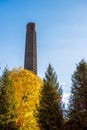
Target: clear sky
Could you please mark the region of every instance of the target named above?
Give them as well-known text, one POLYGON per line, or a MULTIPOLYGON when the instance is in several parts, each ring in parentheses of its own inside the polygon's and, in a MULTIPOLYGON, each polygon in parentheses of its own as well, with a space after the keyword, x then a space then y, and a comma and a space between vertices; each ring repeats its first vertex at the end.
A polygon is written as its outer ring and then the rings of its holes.
POLYGON ((35 22, 37 26, 37 38, 38 60, 38 75, 42 77, 43 77, 49 63, 51 63, 55 70, 57 74, 58 78, 58 80, 63 89, 65 94, 69 94, 71 85, 71 76, 75 70, 77 62, 78 64, 83 57, 86 61, 87 59, 87 0, 0 0, 0 65, 1 69, 0 71, 3 71, 3 69, 7 64, 11 70, 14 67, 24 66, 24 60, 25 42, 26 28, 26 24, 29 22, 35 22))

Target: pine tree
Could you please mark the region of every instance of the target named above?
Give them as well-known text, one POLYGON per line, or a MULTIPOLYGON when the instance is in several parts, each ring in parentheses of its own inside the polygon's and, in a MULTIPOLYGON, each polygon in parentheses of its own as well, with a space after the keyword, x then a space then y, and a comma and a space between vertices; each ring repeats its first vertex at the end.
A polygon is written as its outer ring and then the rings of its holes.
POLYGON ((45 74, 44 83, 41 94, 42 96, 41 95, 40 105, 37 110, 38 110, 38 115, 37 113, 38 120, 41 130, 60 130, 62 129, 63 119, 62 111, 61 106, 61 97, 62 95, 61 90, 57 81, 57 77, 55 72, 54 71, 54 70, 50 64, 49 65, 47 69, 47 72, 45 74))
POLYGON ((16 121, 15 123, 16 115, 15 104, 16 104, 14 96, 14 90, 12 82, 10 78, 10 72, 6 67, 4 71, 4 72, 0 79, 0 127, 1 127, 0 129, 3 130, 9 130, 13 129, 11 130, 15 129, 16 130, 16 121))
POLYGON ((69 104, 70 102, 68 113, 69 123, 71 128, 70 129, 76 130, 80 129, 78 130, 86 130, 87 128, 87 64, 83 59, 77 66, 76 70, 72 76, 72 83, 71 94, 69 104))

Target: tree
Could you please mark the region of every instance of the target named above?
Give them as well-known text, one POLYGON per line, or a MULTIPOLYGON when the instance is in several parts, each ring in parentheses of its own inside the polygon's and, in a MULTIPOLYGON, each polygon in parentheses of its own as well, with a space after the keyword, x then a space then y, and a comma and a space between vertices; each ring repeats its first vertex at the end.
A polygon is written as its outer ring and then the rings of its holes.
POLYGON ((14 92, 14 90, 12 81, 10 77, 10 72, 6 67, 4 71, 4 72, 0 79, 0 124, 1 130, 8 130, 9 128, 9 130, 13 129, 11 130, 15 129, 16 130, 17 126, 16 125, 16 116, 15 105, 16 101, 15 103, 14 92))
POLYGON ((76 130, 86 130, 87 128, 87 64, 84 60, 80 60, 82 61, 77 65, 76 70, 72 76, 72 83, 71 94, 69 104, 70 102, 69 106, 68 113, 69 122, 67 123, 69 123, 71 128, 69 129, 76 130))
POLYGON ((41 130, 61 130, 62 128, 63 121, 63 117, 61 107, 61 98, 62 100, 61 90, 57 81, 57 77, 55 72, 51 65, 49 63, 48 69, 47 67, 47 72, 45 73, 44 84, 42 89, 40 103, 38 107, 37 108, 38 113, 37 114, 37 120, 40 126, 41 130))
POLYGON ((36 111, 36 103, 38 106, 39 102, 39 99, 40 95, 41 87, 43 83, 43 81, 39 78, 41 77, 39 77, 30 71, 23 69, 19 68, 17 69, 13 69, 11 72, 11 79, 12 79, 15 90, 15 97, 17 104, 16 103, 17 113, 18 117, 16 123, 17 121, 17 124, 21 127, 18 129, 23 130, 39 130, 39 128, 38 124, 34 115, 34 111, 36 111))

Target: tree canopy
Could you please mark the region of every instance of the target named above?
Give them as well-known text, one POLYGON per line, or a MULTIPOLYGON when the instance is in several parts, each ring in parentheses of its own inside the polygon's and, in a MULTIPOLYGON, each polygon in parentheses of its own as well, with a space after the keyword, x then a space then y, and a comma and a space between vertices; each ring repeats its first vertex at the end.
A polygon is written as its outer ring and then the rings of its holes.
POLYGON ((34 112, 36 108, 36 105, 39 104, 39 99, 41 88, 43 81, 37 76, 31 72, 27 70, 23 69, 15 69, 11 72, 11 76, 15 90, 15 98, 17 102, 17 113, 18 115, 17 122, 20 126, 20 129, 29 130, 39 130, 39 128, 36 120, 34 116, 34 112))
POLYGON ((44 82, 41 94, 40 104, 38 108, 38 120, 41 130, 59 130, 57 129, 61 130, 63 122, 63 117, 61 107, 61 99, 62 97, 60 89, 59 84, 57 81, 57 77, 55 72, 51 65, 49 63, 48 69, 47 67, 47 72, 45 74, 44 82))
POLYGON ((16 110, 16 102, 14 94, 15 89, 14 91, 14 89, 12 80, 10 76, 10 72, 6 67, 5 69, 2 76, 1 75, 0 82, 0 127, 2 130, 7 129, 14 129, 16 130, 17 127, 16 122, 17 114, 15 110, 16 110))
POLYGON ((71 125, 71 129, 76 130, 78 130, 78 128, 82 130, 85 129, 87 129, 87 64, 84 60, 80 60, 82 61, 77 65, 76 70, 72 76, 72 83, 71 94, 69 103, 69 107, 68 114, 69 122, 71 125))

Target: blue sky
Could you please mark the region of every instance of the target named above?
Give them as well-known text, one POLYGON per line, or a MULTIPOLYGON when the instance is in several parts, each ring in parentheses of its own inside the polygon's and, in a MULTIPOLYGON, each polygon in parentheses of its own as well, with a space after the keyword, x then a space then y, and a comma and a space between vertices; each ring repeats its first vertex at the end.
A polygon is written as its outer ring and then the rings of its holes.
POLYGON ((2 72, 5 65, 8 65, 11 70, 14 67, 24 66, 24 60, 25 42, 26 28, 26 24, 29 22, 35 22, 37 26, 37 39, 38 61, 38 76, 39 74, 42 78, 43 77, 49 63, 51 63, 53 66, 57 74, 58 78, 58 80, 63 89, 65 94, 67 94, 70 92, 71 80, 71 76, 75 70, 77 62, 78 64, 83 57, 87 62, 87 0, 0 0, 0 64, 1 68, 0 73, 2 72))

